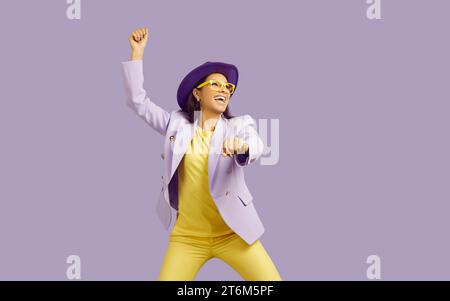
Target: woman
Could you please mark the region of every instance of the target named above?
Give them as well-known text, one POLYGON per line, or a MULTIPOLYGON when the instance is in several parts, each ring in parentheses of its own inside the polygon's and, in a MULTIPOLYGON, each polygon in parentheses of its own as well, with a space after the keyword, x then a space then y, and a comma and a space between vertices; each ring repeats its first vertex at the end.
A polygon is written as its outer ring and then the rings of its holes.
POLYGON ((243 168, 258 159, 263 150, 263 144, 256 131, 254 120, 248 115, 237 117, 231 116, 228 105, 237 85, 238 79, 238 70, 234 65, 217 62, 208 62, 195 68, 185 76, 178 88, 177 99, 181 110, 168 112, 150 100, 143 86, 143 57, 149 34, 148 28, 142 28, 132 32, 129 38, 131 49, 131 61, 122 62, 128 105, 155 130, 165 136, 163 157, 164 163, 163 183, 157 208, 158 216, 168 229, 171 222, 171 207, 178 211, 158 280, 193 280, 200 269, 209 259, 217 258, 221 259, 233 268, 246 280, 281 280, 279 273, 258 238, 263 234, 264 228, 255 209, 252 196, 245 183, 243 168))

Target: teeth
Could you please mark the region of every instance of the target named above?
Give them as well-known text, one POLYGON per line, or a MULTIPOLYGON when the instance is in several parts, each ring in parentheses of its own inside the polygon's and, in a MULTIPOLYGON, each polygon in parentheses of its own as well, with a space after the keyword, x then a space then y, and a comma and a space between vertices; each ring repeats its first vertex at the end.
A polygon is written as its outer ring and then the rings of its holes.
POLYGON ((225 101, 225 97, 221 96, 216 96, 215 99, 218 100, 225 101))

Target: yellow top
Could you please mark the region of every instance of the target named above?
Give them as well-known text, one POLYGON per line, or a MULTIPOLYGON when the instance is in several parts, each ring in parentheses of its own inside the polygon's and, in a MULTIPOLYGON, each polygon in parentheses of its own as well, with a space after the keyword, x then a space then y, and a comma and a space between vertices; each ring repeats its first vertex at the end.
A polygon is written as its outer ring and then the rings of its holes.
POLYGON ((206 237, 213 237, 234 232, 224 221, 219 212, 210 193, 208 177, 208 162, 209 146, 213 131, 205 130, 196 125, 195 128, 195 133, 181 162, 178 168, 178 216, 171 234, 176 235, 192 235, 206 237))

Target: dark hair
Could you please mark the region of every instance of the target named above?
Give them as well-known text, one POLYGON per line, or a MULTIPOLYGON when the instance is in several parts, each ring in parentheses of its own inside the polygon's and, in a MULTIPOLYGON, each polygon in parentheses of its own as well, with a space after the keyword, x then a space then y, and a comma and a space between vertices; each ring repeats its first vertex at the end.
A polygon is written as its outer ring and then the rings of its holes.
MULTIPOLYGON (((186 106, 186 108, 182 110, 187 114, 188 119, 192 124, 194 121, 194 112, 200 110, 200 105, 199 103, 194 96, 191 91, 189 94, 186 106)), ((228 119, 235 117, 236 116, 231 115, 231 113, 229 109, 229 104, 226 109, 223 113, 223 116, 228 119)), ((207 77, 208 76, 204 77, 195 84, 195 86, 205 81, 207 77)))

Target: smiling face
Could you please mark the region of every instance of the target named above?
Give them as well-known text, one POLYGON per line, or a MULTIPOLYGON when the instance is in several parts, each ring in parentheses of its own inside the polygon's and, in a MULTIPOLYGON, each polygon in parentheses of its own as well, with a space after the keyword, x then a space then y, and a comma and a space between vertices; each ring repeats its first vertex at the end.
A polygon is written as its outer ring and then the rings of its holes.
MULTIPOLYGON (((230 94, 225 87, 217 91, 209 84, 204 86, 199 89, 195 87, 192 92, 195 98, 200 101, 200 107, 202 111, 209 112, 215 114, 219 114, 223 113, 226 109, 230 100, 231 95, 230 94)), ((211 73, 205 80, 217 80, 221 82, 227 82, 227 78, 223 74, 219 73, 211 73)))

